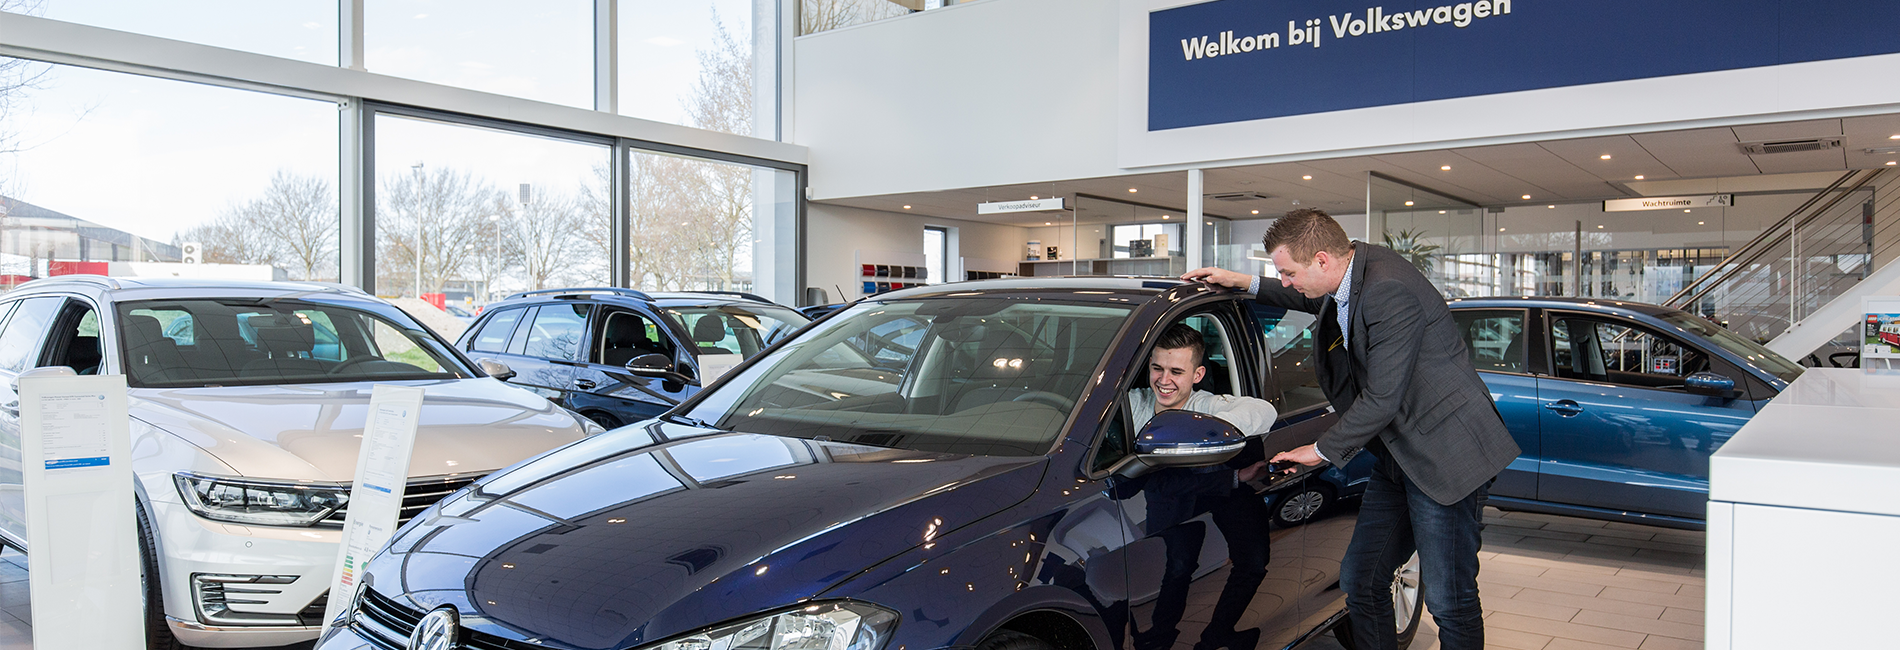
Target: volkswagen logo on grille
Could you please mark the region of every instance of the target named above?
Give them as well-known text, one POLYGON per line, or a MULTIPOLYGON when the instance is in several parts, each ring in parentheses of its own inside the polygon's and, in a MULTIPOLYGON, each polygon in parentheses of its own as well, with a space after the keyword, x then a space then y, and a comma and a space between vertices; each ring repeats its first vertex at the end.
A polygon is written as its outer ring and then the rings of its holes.
POLYGON ((454 650, 457 646, 456 640, 458 635, 459 617, 453 606, 445 606, 431 611, 420 620, 408 640, 407 650, 454 650))

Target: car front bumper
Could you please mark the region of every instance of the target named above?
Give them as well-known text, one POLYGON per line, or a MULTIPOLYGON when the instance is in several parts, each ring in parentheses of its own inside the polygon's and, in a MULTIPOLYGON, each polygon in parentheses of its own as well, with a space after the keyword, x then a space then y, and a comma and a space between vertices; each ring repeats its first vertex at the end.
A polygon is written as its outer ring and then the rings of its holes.
POLYGON ((273 646, 312 640, 321 632, 322 609, 336 559, 342 531, 332 528, 299 528, 248 526, 215 522, 198 517, 181 503, 154 500, 150 506, 160 542, 158 560, 166 619, 174 635, 186 645, 211 648, 273 646))

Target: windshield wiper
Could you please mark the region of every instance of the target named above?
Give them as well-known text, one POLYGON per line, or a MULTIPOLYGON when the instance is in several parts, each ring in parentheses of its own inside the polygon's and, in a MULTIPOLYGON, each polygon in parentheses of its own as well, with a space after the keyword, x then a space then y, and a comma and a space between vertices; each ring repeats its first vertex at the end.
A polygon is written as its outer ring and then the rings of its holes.
POLYGON ((660 418, 669 422, 702 428, 719 430, 718 426, 697 419, 682 415, 674 415, 668 414, 660 418))

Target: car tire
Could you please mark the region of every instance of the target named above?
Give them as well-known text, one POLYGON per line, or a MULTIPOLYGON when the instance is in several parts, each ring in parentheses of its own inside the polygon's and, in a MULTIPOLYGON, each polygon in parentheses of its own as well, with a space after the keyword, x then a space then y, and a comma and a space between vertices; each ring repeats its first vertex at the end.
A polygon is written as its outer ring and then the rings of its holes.
POLYGON ((1292 527, 1302 525, 1317 518, 1333 505, 1335 494, 1331 487, 1318 481, 1307 481, 1302 484, 1286 490, 1274 500, 1271 520, 1283 527, 1292 527))
POLYGON ((1056 650, 1053 645, 1039 638, 1024 633, 1011 630, 999 630, 985 638, 975 646, 975 650, 1056 650))
MULTIPOLYGON (((1407 648, 1417 635, 1423 613, 1419 575, 1419 557, 1415 552, 1411 558, 1395 571, 1394 579, 1391 587, 1397 627, 1397 649, 1407 648)), ((1361 650, 1352 637, 1350 614, 1340 619, 1332 630, 1335 640, 1346 650, 1361 650)))
POLYGON ((147 650, 183 650, 187 647, 174 637, 167 623, 164 609, 162 584, 159 578, 156 538, 154 528, 143 504, 135 501, 135 509, 140 550, 141 586, 146 643, 147 650))

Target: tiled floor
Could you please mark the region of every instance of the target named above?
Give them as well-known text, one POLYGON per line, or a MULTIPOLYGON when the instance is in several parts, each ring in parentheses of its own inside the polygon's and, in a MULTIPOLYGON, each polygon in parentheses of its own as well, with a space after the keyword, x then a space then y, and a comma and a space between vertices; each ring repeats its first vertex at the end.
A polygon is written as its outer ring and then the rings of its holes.
MULTIPOLYGON (((1606 650, 1615 649, 1670 650, 1703 647, 1703 534, 1696 532, 1529 513, 1505 513, 1488 509, 1480 584, 1485 609, 1488 647, 1521 650, 1606 650)), ((0 650, 26 650, 32 648, 28 606, 26 558, 10 549, 0 553, 0 650)), ((1435 629, 1428 614, 1412 650, 1434 650, 1438 647, 1435 629)), ((1301 650, 1331 650, 1339 648, 1329 635, 1309 643, 1301 650)))
MULTIPOLYGON (((1618 649, 1671 650, 1703 647, 1704 534, 1700 532, 1488 509, 1479 581, 1485 613, 1487 647, 1520 650, 1607 650, 1618 649)), ((1435 628, 1428 614, 1411 650, 1437 650, 1435 628)), ((1329 635, 1306 645, 1301 650, 1330 650, 1340 648, 1329 635)))

